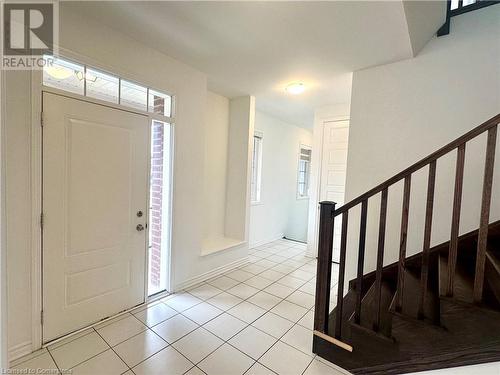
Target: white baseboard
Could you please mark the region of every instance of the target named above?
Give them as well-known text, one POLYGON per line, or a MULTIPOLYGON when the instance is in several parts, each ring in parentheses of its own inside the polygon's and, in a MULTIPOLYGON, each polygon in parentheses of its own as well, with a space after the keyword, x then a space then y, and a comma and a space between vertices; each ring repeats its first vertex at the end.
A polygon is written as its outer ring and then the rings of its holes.
POLYGON ((16 345, 8 349, 8 358, 9 362, 15 361, 17 359, 21 357, 29 354, 33 351, 32 346, 32 342, 30 341, 26 341, 26 342, 19 344, 16 345))
POLYGON ((240 259, 199 275, 194 277, 175 285, 174 289, 174 293, 191 287, 201 283, 205 281, 215 277, 221 275, 226 272, 241 266, 249 262, 248 256, 240 259))
POLYGON ((267 239, 257 241, 249 244, 249 248, 254 248, 265 244, 271 242, 281 239, 284 237, 284 233, 279 233, 267 239))

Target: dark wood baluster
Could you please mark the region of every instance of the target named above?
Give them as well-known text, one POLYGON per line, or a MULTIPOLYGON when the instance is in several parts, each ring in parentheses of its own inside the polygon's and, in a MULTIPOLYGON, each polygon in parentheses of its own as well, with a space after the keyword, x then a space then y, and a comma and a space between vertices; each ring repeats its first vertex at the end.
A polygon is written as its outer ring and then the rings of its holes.
POLYGON ((348 212, 350 211, 345 211, 342 215, 342 224, 341 237, 340 250, 339 271, 339 275, 337 293, 336 319, 335 322, 335 338, 341 339, 343 304, 344 288, 345 272, 346 250, 347 239, 348 217, 348 212))
POLYGON ((318 251, 317 266, 316 289, 315 302, 314 329, 319 332, 328 333, 329 304, 331 279, 332 251, 333 243, 334 219, 335 202, 320 202, 320 217, 319 228, 318 251))
POLYGON ((379 235, 378 240, 377 261, 376 276, 375 287, 376 292, 375 309, 375 316, 373 326, 374 331, 378 331, 380 326, 381 304, 380 302, 381 298, 381 290, 383 271, 383 264, 384 252, 385 240, 386 222, 387 208, 388 188, 385 188, 381 194, 380 218, 379 221, 379 235))
POLYGON ((425 216, 424 233, 422 256, 421 279, 420 281, 421 285, 421 292, 418 313, 418 319, 424 319, 424 306, 427 295, 429 264, 429 253, 431 237, 431 233, 433 213, 434 193, 435 188, 436 166, 436 159, 429 164, 429 169, 427 193, 426 210, 425 216))
POLYGON ((359 324, 360 322, 361 305, 362 295, 362 284, 364 264, 366 233, 367 215, 368 201, 366 198, 361 204, 360 234, 359 237, 358 264, 357 272, 356 295, 356 303, 354 317, 355 323, 359 324))
POLYGON ((458 239, 460 219, 461 205, 462 196, 463 180, 465 157, 465 143, 464 143, 458 147, 457 152, 456 170, 454 195, 452 216, 451 229, 451 233, 449 249, 446 294, 448 296, 453 296, 454 284, 454 280, 457 258, 458 239))
POLYGON ((397 287, 396 304, 395 308, 399 313, 402 309, 403 294, 404 286, 404 280, 405 264, 407 241, 408 224, 409 210, 410 199, 411 179, 411 175, 405 176, 404 185, 403 197, 402 214, 401 224, 400 241, 400 246, 398 266, 398 278, 397 287))
POLYGON ((496 126, 489 129, 488 134, 485 165, 483 187, 480 222, 478 237, 477 254, 473 295, 473 301, 478 304, 482 301, 484 278, 486 252, 488 232, 490 208, 492 191, 494 164, 497 132, 497 126, 496 126))

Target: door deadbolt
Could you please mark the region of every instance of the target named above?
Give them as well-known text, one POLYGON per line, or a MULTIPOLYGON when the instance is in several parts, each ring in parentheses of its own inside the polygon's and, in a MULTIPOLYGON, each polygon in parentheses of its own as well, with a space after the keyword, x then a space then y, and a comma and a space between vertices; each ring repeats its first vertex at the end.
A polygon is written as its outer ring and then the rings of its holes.
POLYGON ((139 231, 139 232, 144 230, 144 226, 141 224, 139 224, 136 226, 136 230, 139 231))
POLYGON ((143 213, 140 209, 137 213, 137 217, 142 217, 143 215, 143 213))

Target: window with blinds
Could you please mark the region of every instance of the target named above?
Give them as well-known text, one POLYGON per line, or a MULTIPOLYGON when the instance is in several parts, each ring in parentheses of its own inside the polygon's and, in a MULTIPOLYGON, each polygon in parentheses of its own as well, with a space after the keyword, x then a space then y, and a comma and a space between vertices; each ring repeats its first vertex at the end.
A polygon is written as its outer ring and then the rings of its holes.
POLYGON ((309 198, 309 187, 310 171, 311 155, 312 151, 310 147, 304 146, 300 146, 299 159, 298 167, 297 188, 297 198, 309 198))
POLYGON ((252 170, 251 171, 251 203, 259 203, 261 198, 261 180, 262 158, 262 142, 263 138, 261 133, 255 133, 253 140, 252 170))

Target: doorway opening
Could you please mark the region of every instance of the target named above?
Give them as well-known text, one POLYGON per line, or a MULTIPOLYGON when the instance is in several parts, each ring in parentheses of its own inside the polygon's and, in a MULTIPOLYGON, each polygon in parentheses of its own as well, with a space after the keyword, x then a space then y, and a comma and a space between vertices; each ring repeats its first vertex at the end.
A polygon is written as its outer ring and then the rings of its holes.
POLYGON ((172 163, 172 129, 171 124, 154 119, 151 124, 151 149, 150 172, 149 233, 148 264, 148 289, 147 293, 149 297, 162 292, 169 291, 170 267, 171 219, 172 163))

